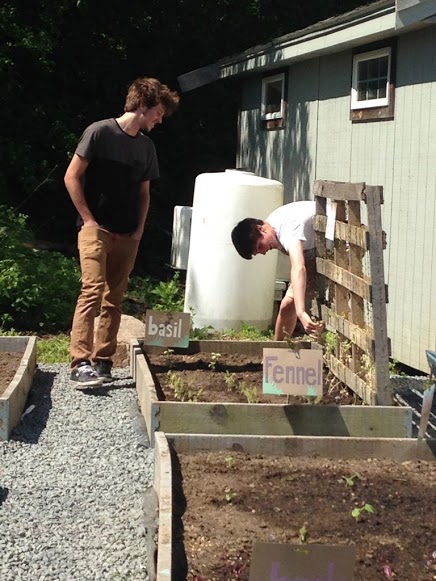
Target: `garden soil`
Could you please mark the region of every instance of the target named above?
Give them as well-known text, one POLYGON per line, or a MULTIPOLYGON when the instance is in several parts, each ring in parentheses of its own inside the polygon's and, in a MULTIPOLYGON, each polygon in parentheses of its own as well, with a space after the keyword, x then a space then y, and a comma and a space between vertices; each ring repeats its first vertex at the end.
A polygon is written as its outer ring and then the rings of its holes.
POLYGON ((22 359, 23 353, 18 353, 0 352, 0 396, 2 395, 9 385, 13 379, 22 359))
MULTIPOLYGON (((195 454, 174 454, 174 508, 177 518, 175 530, 176 546, 173 571, 175 580, 204 581, 227 581, 248 580, 252 546, 255 541, 296 544, 310 543, 355 545, 356 549, 355 581, 431 581, 436 579, 436 463, 419 461, 397 462, 379 459, 351 460, 326 459, 319 457, 282 457, 250 456, 242 453, 227 452, 199 452, 195 454), (352 516, 352 509, 361 509, 368 504, 373 513, 364 509, 358 517, 352 516)), ((159 395, 162 399, 178 400, 174 388, 178 383, 167 374, 180 378, 186 398, 198 401, 219 401, 248 402, 240 388, 241 384, 256 388, 256 402, 284 403, 283 396, 264 396, 261 391, 262 379, 262 363, 255 358, 238 355, 221 356, 214 365, 211 354, 169 355, 147 355, 159 395)), ((361 404, 355 395, 326 374, 324 378, 324 396, 317 404, 361 404)), ((288 402, 308 405, 307 398, 291 397, 288 402)))

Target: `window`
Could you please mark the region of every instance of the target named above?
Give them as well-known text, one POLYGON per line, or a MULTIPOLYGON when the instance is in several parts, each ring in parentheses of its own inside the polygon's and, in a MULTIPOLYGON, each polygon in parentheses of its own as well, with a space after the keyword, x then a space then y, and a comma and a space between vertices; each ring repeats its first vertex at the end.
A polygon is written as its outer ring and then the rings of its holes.
POLYGON ((284 127, 285 110, 286 106, 285 99, 285 73, 280 73, 280 74, 264 78, 262 81, 261 119, 265 127, 269 129, 284 127))
POLYGON ((351 120, 356 121, 362 121, 393 118, 394 107, 393 58, 393 49, 390 45, 367 52, 355 54, 353 58, 353 63, 351 97, 351 120))

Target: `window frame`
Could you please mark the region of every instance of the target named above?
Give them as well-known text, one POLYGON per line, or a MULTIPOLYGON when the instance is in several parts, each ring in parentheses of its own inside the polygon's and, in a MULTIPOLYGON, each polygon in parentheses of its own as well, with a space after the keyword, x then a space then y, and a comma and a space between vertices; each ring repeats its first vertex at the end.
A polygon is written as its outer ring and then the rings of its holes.
POLYGON ((350 95, 350 119, 354 122, 359 122, 383 120, 392 120, 394 117, 395 93, 396 50, 396 39, 394 38, 387 41, 376 43, 355 49, 352 56, 351 86, 350 95), (375 56, 387 56, 389 57, 385 98, 366 101, 357 101, 357 75, 358 63, 365 60, 369 60, 375 56))
POLYGON ((266 129, 277 129, 285 127, 285 121, 287 109, 286 93, 287 79, 287 75, 284 70, 273 75, 269 75, 262 78, 261 97, 261 105, 260 110, 262 127, 266 129), (281 81, 282 85, 280 110, 272 113, 266 113, 267 104, 266 100, 267 92, 267 87, 269 83, 278 82, 276 81, 281 81))

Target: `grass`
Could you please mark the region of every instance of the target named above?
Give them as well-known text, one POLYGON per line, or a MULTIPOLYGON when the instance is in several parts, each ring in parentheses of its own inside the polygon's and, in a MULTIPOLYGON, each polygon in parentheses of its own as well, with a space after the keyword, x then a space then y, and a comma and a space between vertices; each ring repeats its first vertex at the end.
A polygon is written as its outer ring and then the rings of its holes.
POLYGON ((37 342, 37 358, 38 362, 43 364, 62 363, 70 363, 70 356, 69 349, 70 341, 69 336, 62 334, 59 335, 44 339, 39 339, 37 342))

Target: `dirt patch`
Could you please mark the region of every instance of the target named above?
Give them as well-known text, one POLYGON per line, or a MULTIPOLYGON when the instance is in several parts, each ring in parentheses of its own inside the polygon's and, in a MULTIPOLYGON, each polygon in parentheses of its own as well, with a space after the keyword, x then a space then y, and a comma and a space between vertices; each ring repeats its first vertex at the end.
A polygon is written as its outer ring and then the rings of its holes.
POLYGON ((219 581, 248 580, 251 550, 254 541, 289 543, 356 544, 357 556, 354 581, 381 581, 389 578, 383 570, 385 564, 391 568, 394 580, 429 581, 436 578, 436 555, 434 506, 436 499, 436 463, 417 461, 399 463, 387 460, 336 460, 306 457, 302 458, 252 456, 228 451, 216 453, 178 454, 175 458, 175 481, 174 508, 182 518, 182 526, 176 530, 180 540, 178 563, 185 564, 185 572, 181 567, 174 579, 193 581, 219 581), (373 508, 373 513, 363 510, 359 519, 352 516, 352 509, 361 508, 366 504, 373 508))
POLYGON ((190 355, 146 355, 160 399, 170 401, 226 402, 241 403, 310 403, 351 405, 363 403, 358 397, 325 370, 324 377, 323 397, 319 400, 313 397, 268 395, 262 393, 262 358, 238 354, 230 355, 221 355, 215 362, 212 353, 197 353, 190 355))
POLYGON ((8 387, 10 383, 13 379, 23 357, 23 353, 19 353, 15 352, 12 353, 8 352, 0 352, 0 397, 8 387))

